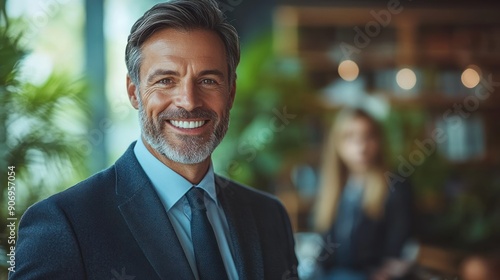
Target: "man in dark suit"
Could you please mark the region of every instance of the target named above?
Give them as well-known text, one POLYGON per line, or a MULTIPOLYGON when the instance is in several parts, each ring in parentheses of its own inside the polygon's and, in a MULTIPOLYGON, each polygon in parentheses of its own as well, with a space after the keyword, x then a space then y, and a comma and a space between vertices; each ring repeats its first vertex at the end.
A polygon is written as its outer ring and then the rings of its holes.
POLYGON ((10 279, 281 279, 296 278, 297 260, 294 253, 294 241, 288 217, 282 205, 273 197, 215 175, 211 164, 211 154, 224 136, 228 127, 229 113, 236 91, 236 67, 239 61, 239 43, 236 31, 225 19, 214 0, 174 0, 151 7, 132 27, 126 50, 127 75, 127 92, 132 105, 138 110, 142 134, 113 166, 60 193, 38 203, 29 208, 21 220, 17 250, 15 272, 10 274, 10 279))

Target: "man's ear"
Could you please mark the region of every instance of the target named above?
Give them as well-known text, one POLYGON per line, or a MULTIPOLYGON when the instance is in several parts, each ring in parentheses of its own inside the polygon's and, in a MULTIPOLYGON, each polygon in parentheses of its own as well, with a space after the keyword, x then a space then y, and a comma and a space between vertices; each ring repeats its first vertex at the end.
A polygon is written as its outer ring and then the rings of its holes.
POLYGON ((139 96, 137 96, 139 93, 136 94, 137 88, 137 87, 132 81, 129 75, 127 74, 126 80, 127 86, 127 91, 130 103, 136 109, 140 108, 139 107, 139 102, 138 100, 139 96))

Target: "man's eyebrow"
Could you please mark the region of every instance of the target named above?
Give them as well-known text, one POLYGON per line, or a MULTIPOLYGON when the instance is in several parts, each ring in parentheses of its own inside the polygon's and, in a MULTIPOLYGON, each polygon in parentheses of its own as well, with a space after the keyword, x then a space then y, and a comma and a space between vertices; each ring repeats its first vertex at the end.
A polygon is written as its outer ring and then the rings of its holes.
POLYGON ((154 79, 159 76, 164 76, 169 75, 178 76, 180 75, 179 72, 171 70, 159 69, 158 69, 153 72, 153 73, 149 75, 147 80, 149 84, 150 83, 153 82, 154 79))
POLYGON ((213 75, 217 76, 222 79, 223 78, 225 78, 225 76, 223 72, 219 70, 215 69, 211 69, 207 70, 204 70, 200 72, 200 76, 209 75, 213 75))

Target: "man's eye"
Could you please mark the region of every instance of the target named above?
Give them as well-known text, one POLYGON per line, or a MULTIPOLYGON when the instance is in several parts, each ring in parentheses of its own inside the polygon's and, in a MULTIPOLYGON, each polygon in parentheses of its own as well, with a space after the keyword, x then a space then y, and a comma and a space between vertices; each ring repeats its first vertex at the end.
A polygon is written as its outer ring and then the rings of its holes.
POLYGON ((215 80, 211 79, 203 79, 202 82, 202 84, 213 85, 217 84, 217 82, 215 80))
POLYGON ((169 78, 164 78, 166 79, 162 79, 158 81, 158 83, 163 84, 172 84, 173 82, 173 80, 169 78))

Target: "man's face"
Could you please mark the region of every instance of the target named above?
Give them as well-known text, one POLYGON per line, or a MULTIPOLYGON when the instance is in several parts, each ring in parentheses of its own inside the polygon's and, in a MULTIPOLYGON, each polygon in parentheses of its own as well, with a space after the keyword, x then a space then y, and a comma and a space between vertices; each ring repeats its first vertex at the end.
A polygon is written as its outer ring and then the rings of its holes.
POLYGON ((222 139, 227 131, 229 120, 229 112, 234 99, 235 85, 229 83, 227 62, 224 44, 215 32, 204 30, 193 30, 189 31, 177 30, 170 28, 158 31, 145 41, 142 46, 142 61, 140 71, 140 84, 139 89, 127 78, 129 99, 133 105, 139 112, 142 134, 147 143, 157 152, 175 162, 186 164, 193 164, 201 162, 207 159, 222 139), (138 97, 135 90, 139 90, 138 97))

